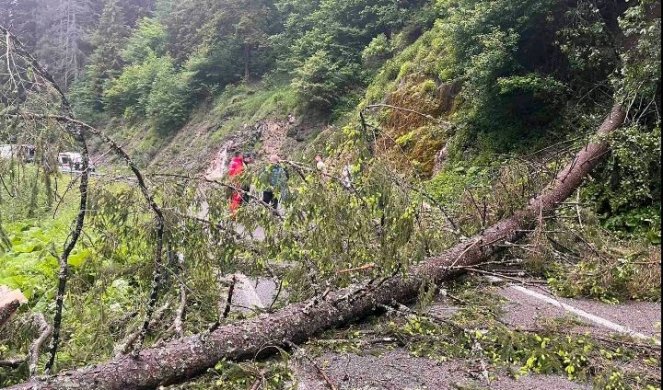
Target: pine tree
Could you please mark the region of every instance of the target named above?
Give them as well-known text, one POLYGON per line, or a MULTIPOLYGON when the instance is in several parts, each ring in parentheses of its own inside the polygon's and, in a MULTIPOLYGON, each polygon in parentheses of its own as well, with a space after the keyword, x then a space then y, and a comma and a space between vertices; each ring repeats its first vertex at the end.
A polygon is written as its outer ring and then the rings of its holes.
POLYGON ((131 27, 135 27, 138 22, 145 17, 149 16, 154 12, 156 0, 120 0, 119 4, 124 11, 126 25, 131 27))
POLYGON ((28 50, 34 51, 39 37, 39 27, 37 24, 37 12, 39 4, 39 0, 0 0, 0 24, 8 27, 15 35, 19 37, 28 50))
POLYGON ((38 29, 42 33, 37 45, 36 55, 44 61, 61 86, 66 90, 82 75, 89 50, 86 46, 85 40, 86 36, 86 28, 94 23, 94 2, 90 0, 42 0, 38 8, 36 17, 38 29))
POLYGON ((96 31, 92 34, 91 43, 95 48, 90 57, 89 62, 85 69, 85 76, 83 81, 76 86, 74 93, 76 104, 80 115, 89 116, 103 111, 102 97, 104 88, 108 81, 118 76, 124 65, 120 54, 127 39, 128 31, 126 24, 124 11, 120 4, 119 0, 108 0, 105 5, 96 31))

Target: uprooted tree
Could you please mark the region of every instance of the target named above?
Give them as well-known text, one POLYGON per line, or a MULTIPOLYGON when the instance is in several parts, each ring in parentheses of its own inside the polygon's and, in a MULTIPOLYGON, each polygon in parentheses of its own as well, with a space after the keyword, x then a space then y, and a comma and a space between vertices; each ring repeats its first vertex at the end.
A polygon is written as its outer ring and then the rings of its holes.
MULTIPOLYGON (((609 150, 605 137, 623 123, 626 113, 622 105, 616 104, 597 132, 598 139, 584 147, 540 196, 531 200, 526 208, 492 226, 481 233, 412 269, 405 276, 394 276, 315 297, 305 302, 288 306, 273 314, 261 315, 257 318, 220 327, 212 331, 176 340, 165 345, 140 351, 139 356, 126 356, 92 367, 62 373, 54 377, 27 383, 14 388, 60 388, 64 387, 129 388, 155 387, 193 376, 212 366, 221 359, 239 360, 253 357, 274 347, 286 347, 291 343, 300 343, 325 330, 366 316, 376 311, 381 305, 409 301, 415 297, 422 284, 429 280, 440 283, 462 272, 463 268, 480 263, 498 251, 502 243, 517 241, 542 216, 549 214, 578 188, 585 177, 609 150)), ((83 131, 88 127, 78 123, 83 131)))
MULTIPOLYGON (((145 177, 123 150, 101 131, 74 118, 66 99, 48 74, 21 46, 8 30, 0 29, 6 35, 7 53, 20 57, 30 72, 12 74, 10 65, 9 81, 19 92, 19 97, 5 104, 8 108, 1 115, 14 126, 21 121, 50 124, 72 138, 80 145, 84 158, 83 171, 80 183, 80 209, 74 224, 73 233, 60 257, 60 273, 52 340, 47 370, 52 367, 56 356, 68 274, 67 258, 76 245, 86 218, 88 188, 87 149, 86 142, 92 138, 98 138, 128 164, 153 217, 151 230, 155 253, 154 258, 153 281, 141 327, 122 352, 127 352, 135 345, 131 355, 120 354, 112 360, 94 366, 63 372, 51 377, 37 378, 13 388, 147 388, 173 383, 195 376, 223 359, 241 360, 271 353, 295 343, 300 343, 323 331, 364 317, 380 310, 381 306, 410 301, 416 298, 423 284, 432 282, 440 284, 463 272, 466 267, 478 264, 495 254, 506 244, 520 239, 542 218, 549 215, 579 187, 587 175, 609 151, 607 136, 621 126, 626 117, 627 107, 620 101, 614 105, 594 137, 554 178, 541 194, 530 199, 527 205, 507 218, 500 220, 460 243, 409 268, 398 265, 377 275, 370 282, 356 283, 344 288, 329 287, 322 293, 317 282, 313 281, 315 294, 301 302, 290 304, 275 312, 262 314, 252 319, 225 324, 218 323, 206 331, 141 349, 155 312, 164 272, 164 247, 177 241, 171 237, 167 243, 168 217, 173 226, 178 218, 192 218, 185 208, 178 213, 165 215, 148 186, 145 177), (30 96, 55 90, 60 106, 37 112, 30 96)), ((359 208, 372 208, 364 193, 350 189, 359 208)), ((376 226, 376 236, 383 238, 386 230, 384 217, 376 226)), ((197 221, 211 225, 210 229, 224 229, 219 223, 201 220, 197 221)), ((175 322, 182 328, 182 315, 179 309, 175 322)), ((186 303, 186 296, 183 292, 180 310, 186 303)))

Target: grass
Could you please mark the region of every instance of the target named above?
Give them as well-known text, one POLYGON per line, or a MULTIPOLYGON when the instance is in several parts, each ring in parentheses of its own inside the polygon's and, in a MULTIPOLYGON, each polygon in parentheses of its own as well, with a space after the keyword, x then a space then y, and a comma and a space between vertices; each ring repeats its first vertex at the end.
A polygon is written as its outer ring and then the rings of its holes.
MULTIPOLYGON (((39 192, 36 202, 37 206, 33 216, 29 216, 27 203, 31 203, 33 187, 19 186, 15 197, 2 202, 0 213, 5 217, 2 226, 10 245, 4 248, 0 247, 0 284, 21 290, 30 301, 31 305, 45 306, 55 294, 55 284, 58 266, 57 258, 69 233, 70 227, 76 216, 78 196, 77 191, 65 192, 72 179, 66 175, 60 178, 58 186, 60 196, 64 197, 60 204, 51 208, 47 207, 43 187, 38 186, 39 192)), ((74 267, 80 267, 89 255, 89 251, 78 247, 72 254, 68 262, 74 267)), ((34 180, 34 170, 32 166, 27 166, 25 180, 29 182, 34 180)))
POLYGON ((260 83, 254 84, 240 84, 228 87, 220 96, 215 99, 214 106, 210 114, 219 125, 218 130, 214 133, 214 137, 219 138, 219 134, 227 135, 247 124, 252 124, 273 116, 284 117, 295 112, 298 104, 296 94, 288 85, 270 87, 260 83))

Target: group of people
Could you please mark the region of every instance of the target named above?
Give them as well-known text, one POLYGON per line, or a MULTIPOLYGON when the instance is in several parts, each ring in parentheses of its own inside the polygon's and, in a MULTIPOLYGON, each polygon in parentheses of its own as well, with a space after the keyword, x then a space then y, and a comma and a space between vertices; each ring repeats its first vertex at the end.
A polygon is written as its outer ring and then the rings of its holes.
MULTIPOLYGON (((276 211, 281 203, 288 198, 288 184, 289 176, 288 172, 281 163, 278 155, 271 155, 269 158, 269 164, 261 177, 261 181, 265 186, 261 194, 261 199, 263 203, 270 206, 276 211)), ((243 180, 243 176, 249 164, 253 163, 253 157, 249 155, 245 155, 240 151, 236 151, 230 162, 228 169, 228 175, 230 179, 231 186, 230 199, 230 211, 234 215, 242 204, 248 203, 251 197, 250 193, 251 187, 249 183, 243 180)), ((341 182, 347 188, 352 188, 351 173, 350 165, 345 165, 342 171, 341 182)), ((316 168, 321 175, 327 175, 327 168, 320 154, 315 156, 316 168)))
MULTIPOLYGON (((242 174, 245 172, 247 165, 253 162, 252 156, 245 156, 242 152, 236 151, 229 165, 228 174, 230 179, 232 190, 230 196, 230 210, 234 215, 241 205, 248 202, 251 196, 250 193, 251 188, 249 183, 242 180, 242 174)), ((266 204, 270 205, 274 210, 278 210, 279 199, 284 200, 287 196, 288 191, 287 184, 289 176, 287 172, 280 163, 278 155, 273 155, 269 158, 270 164, 265 172, 265 181, 266 187, 262 192, 262 201, 266 204)))

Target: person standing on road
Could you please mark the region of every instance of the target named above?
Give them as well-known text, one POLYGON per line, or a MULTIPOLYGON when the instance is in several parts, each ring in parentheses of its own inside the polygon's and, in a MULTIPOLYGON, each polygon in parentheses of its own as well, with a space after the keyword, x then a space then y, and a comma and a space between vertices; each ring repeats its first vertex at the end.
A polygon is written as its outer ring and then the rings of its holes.
POLYGON ((245 166, 244 157, 241 151, 236 151, 233 158, 230 163, 228 173, 231 185, 235 188, 231 188, 230 201, 230 212, 234 215, 242 202, 243 197, 240 186, 241 186, 240 177, 244 171, 245 166))
POLYGON ((288 190, 287 183, 289 177, 288 173, 279 162, 279 157, 276 155, 271 155, 270 160, 271 165, 268 170, 269 175, 268 180, 269 186, 263 193, 263 202, 271 205, 274 210, 278 210, 279 201, 283 202, 287 197, 288 190))

